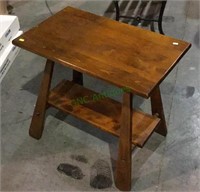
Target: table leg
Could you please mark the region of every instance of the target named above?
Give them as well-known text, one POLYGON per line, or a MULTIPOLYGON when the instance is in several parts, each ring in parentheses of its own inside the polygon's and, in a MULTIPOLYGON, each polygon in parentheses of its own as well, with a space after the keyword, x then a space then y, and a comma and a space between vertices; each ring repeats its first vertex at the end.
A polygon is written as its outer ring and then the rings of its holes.
POLYGON ((43 77, 40 88, 36 104, 33 115, 31 125, 29 131, 29 135, 36 139, 40 139, 41 138, 44 127, 45 114, 48 100, 48 96, 51 82, 52 76, 53 71, 54 63, 53 61, 47 60, 45 68, 43 75, 43 77))
POLYGON ((154 91, 152 94, 151 99, 152 114, 155 115, 156 113, 161 120, 160 124, 156 130, 155 131, 160 134, 164 136, 168 135, 167 134, 167 128, 165 118, 163 107, 161 95, 159 85, 154 91))
POLYGON ((115 179, 116 187, 121 190, 124 191, 129 191, 131 188, 131 160, 132 144, 131 139, 132 141, 132 93, 124 93, 123 98, 122 110, 121 117, 121 124, 119 141, 118 158, 116 165, 116 172, 115 179))
POLYGON ((83 74, 82 73, 75 70, 73 70, 73 82, 74 82, 80 85, 83 85, 83 74))

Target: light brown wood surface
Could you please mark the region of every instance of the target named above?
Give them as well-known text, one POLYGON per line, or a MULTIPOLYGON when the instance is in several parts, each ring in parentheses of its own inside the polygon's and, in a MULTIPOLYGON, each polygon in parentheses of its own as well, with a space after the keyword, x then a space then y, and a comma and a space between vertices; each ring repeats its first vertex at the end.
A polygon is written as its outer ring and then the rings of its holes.
POLYGON ((45 21, 22 35, 13 41, 14 44, 20 47, 42 56, 53 61, 60 63, 75 70, 89 74, 109 82, 120 87, 127 87, 131 89, 133 93, 148 98, 153 90, 167 75, 177 62, 186 52, 190 48, 190 43, 179 40, 125 24, 70 7, 67 7, 45 21), (179 45, 173 45, 174 42, 179 45))
MULTIPOLYGON (((94 102, 93 96, 98 93, 96 93, 90 90, 72 82, 64 80, 59 84, 51 91, 49 96, 48 103, 52 106, 66 113, 70 113, 72 115, 89 123, 102 130, 112 134, 116 136, 120 135, 121 111, 121 103, 118 102, 109 98, 104 98, 94 102), (74 105, 73 102, 74 99, 83 97, 87 96, 88 103, 74 105)), ((131 126, 133 131, 132 132, 132 143, 140 147, 144 147, 143 146, 153 132, 156 127, 159 123, 160 119, 154 116, 149 115, 142 112, 134 110, 132 113, 132 122, 133 122, 131 126)), ((123 128, 126 129, 126 127, 123 128)))

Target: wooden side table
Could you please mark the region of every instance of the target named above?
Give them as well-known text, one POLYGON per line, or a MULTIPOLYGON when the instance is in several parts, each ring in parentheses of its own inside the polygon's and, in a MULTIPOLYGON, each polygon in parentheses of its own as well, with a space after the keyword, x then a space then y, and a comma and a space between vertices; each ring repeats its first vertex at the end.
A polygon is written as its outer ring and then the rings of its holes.
POLYGON ((154 131, 166 136, 167 130, 159 86, 162 81, 169 73, 181 58, 187 51, 191 45, 186 42, 121 23, 70 7, 67 7, 37 26, 31 29, 13 41, 15 45, 47 58, 47 61, 29 132, 31 136, 37 139, 41 138, 44 126, 46 108, 53 107, 86 121, 98 128, 119 137, 119 148, 115 181, 117 187, 121 190, 131 190, 131 144, 142 147, 154 131), (88 89, 83 87, 82 72, 104 80, 121 88, 126 87, 129 91, 123 93, 123 101, 120 103, 109 98, 102 99, 95 103, 93 97, 96 93, 88 89), (50 87, 54 64, 54 62, 59 63, 74 70, 73 75, 73 81, 68 81, 64 80, 51 90, 50 87), (152 110, 152 115, 132 109, 132 101, 133 93, 145 98, 151 98, 152 110), (87 103, 80 105, 73 105, 72 101, 76 98, 84 97, 87 96, 87 103))

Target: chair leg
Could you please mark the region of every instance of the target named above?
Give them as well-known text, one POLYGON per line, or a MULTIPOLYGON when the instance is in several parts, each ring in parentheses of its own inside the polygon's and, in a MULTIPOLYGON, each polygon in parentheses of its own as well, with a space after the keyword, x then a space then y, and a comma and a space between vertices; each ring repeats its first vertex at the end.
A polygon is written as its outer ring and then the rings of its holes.
POLYGON ((122 111, 121 120, 121 124, 119 141, 118 158, 116 166, 115 181, 116 187, 121 190, 124 191, 129 191, 131 188, 131 160, 132 144, 131 139, 132 141, 132 94, 130 93, 124 93, 123 98, 122 111))
POLYGON ((161 9, 159 14, 158 23, 158 29, 161 35, 162 33, 164 36, 163 27, 162 29, 162 24, 163 16, 167 1, 165 0, 162 1, 161 9))
POLYGON ((114 1, 114 3, 116 11, 116 21, 119 21, 120 15, 120 10, 118 1, 114 1))
POLYGON ((151 31, 155 32, 154 22, 152 21, 150 25, 150 27, 151 31))
POLYGON ((45 114, 48 101, 48 97, 51 81, 53 72, 54 62, 49 60, 47 60, 45 68, 43 75, 43 77, 40 88, 39 93, 34 111, 30 127, 29 131, 29 135, 34 138, 36 139, 40 139, 42 135, 44 127, 45 114))
POLYGON ((159 33, 165 35, 163 31, 162 25, 162 21, 159 21, 158 23, 158 27, 159 33))
POLYGON ((167 128, 165 118, 163 107, 161 95, 159 85, 154 91, 152 94, 151 99, 152 114, 155 115, 157 114, 158 116, 161 120, 160 124, 156 130, 155 131, 160 134, 164 136, 168 135, 167 134, 167 128))

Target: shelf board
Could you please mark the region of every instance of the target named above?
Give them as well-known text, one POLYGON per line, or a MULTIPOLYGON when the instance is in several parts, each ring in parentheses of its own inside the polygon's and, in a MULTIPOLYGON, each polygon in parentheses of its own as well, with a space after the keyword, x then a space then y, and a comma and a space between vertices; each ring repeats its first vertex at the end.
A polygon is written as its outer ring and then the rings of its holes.
MULTIPOLYGON (((119 137, 120 133, 121 106, 121 103, 107 97, 98 99, 98 93, 95 92, 84 87, 67 80, 63 80, 62 82, 57 85, 54 89, 52 89, 49 95, 48 102, 50 105, 66 113, 68 113, 93 125, 98 128, 119 137), (84 103, 83 97, 87 102, 84 103), (75 102, 75 100, 80 102, 75 102), (82 104, 79 103, 83 102, 82 104)), ((155 116, 150 115, 137 110, 133 110, 132 115, 132 143, 139 147, 143 147, 143 146, 159 123, 160 119, 155 116)))

